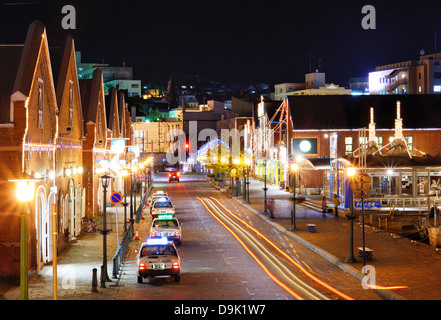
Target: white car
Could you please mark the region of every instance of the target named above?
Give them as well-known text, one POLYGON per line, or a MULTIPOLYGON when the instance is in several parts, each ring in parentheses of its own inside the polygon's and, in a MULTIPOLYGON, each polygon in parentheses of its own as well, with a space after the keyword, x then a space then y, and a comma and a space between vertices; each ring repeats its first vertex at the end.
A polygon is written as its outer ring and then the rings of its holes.
POLYGON ((151 199, 150 204, 149 203, 150 209, 151 209, 156 201, 170 201, 170 198, 168 196, 164 195, 160 196, 155 196, 151 199))
POLYGON ((177 245, 181 245, 182 233, 181 224, 177 218, 173 215, 169 214, 161 214, 154 218, 151 224, 150 233, 150 238, 167 237, 168 240, 173 240, 177 245))
POLYGON ((173 204, 169 201, 155 201, 152 206, 151 209, 151 214, 153 218, 159 214, 170 214, 174 215, 175 213, 175 208, 173 204))
POLYGON ((138 251, 136 260, 138 268, 137 275, 138 279, 138 283, 142 283, 144 278, 151 277, 170 276, 174 277, 175 282, 180 282, 180 270, 181 272, 180 259, 177 249, 172 241, 168 241, 167 237, 161 237, 163 238, 148 239, 147 242, 143 243, 138 251))
POLYGON ((148 198, 148 203, 150 204, 152 202, 153 198, 162 197, 160 196, 164 197, 168 197, 170 199, 169 195, 166 192, 162 191, 158 191, 154 193, 148 198))

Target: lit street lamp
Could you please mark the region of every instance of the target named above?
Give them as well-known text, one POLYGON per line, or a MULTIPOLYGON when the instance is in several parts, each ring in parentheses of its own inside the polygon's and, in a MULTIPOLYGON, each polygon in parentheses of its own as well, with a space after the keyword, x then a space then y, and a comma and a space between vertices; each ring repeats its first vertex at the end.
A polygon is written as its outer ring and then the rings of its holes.
POLYGON ((35 191, 35 183, 40 179, 34 179, 28 174, 23 171, 18 178, 13 180, 8 181, 16 183, 16 193, 18 201, 22 202, 21 223, 20 252, 20 300, 28 300, 28 212, 29 208, 28 203, 33 200, 34 195, 35 191))
MULTIPOLYGON (((350 214, 345 216, 347 217, 347 218, 350 222, 350 247, 349 256, 346 260, 345 262, 348 263, 355 263, 356 261, 353 251, 353 223, 356 218, 356 216, 354 216, 353 205, 353 192, 351 187, 350 190, 350 214)), ((346 172, 349 179, 350 181, 355 176, 356 172, 355 168, 353 167, 349 167, 346 172)))
POLYGON ((100 179, 102 179, 102 183, 104 195, 104 199, 103 222, 103 228, 104 229, 99 232, 103 235, 103 263, 101 275, 101 288, 105 288, 105 281, 110 281, 107 274, 107 234, 111 231, 107 229, 106 218, 106 196, 107 188, 109 187, 110 179, 113 179, 113 177, 106 174, 102 176, 100 176, 100 179))
POLYGON ((124 233, 128 232, 127 231, 127 204, 128 206, 127 200, 126 181, 129 174, 127 170, 122 170, 121 174, 123 178, 124 184, 124 203, 121 204, 124 206, 124 233))
POLYGON ((291 164, 291 169, 293 176, 293 199, 292 197, 293 203, 293 207, 291 213, 291 226, 290 230, 293 231, 297 230, 296 227, 295 222, 296 206, 296 190, 295 192, 296 186, 296 172, 297 172, 299 168, 297 164, 296 163, 292 163, 294 164, 291 164))

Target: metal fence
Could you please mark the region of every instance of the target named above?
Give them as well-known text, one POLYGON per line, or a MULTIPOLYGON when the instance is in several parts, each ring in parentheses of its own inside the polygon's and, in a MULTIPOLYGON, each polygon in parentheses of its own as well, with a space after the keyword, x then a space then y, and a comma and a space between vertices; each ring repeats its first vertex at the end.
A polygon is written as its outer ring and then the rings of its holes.
MULTIPOLYGON (((117 279, 120 272, 128 252, 130 242, 132 241, 134 234, 134 224, 135 223, 131 222, 128 227, 126 232, 124 234, 120 243, 112 260, 113 264, 113 278, 117 279)), ((148 189, 145 193, 142 199, 136 212, 136 223, 139 223, 141 216, 142 209, 143 209, 153 187, 153 183, 151 183, 148 189)))

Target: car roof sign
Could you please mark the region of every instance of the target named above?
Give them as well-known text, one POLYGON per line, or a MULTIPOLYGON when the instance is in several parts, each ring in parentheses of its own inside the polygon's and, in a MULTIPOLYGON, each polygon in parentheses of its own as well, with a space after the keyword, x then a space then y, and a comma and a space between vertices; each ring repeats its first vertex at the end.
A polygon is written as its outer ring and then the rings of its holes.
POLYGON ((158 220, 170 220, 174 219, 174 215, 172 214, 159 214, 157 217, 158 220))
POLYGON ((163 237, 159 238, 151 238, 147 239, 147 245, 164 245, 168 244, 168 240, 167 237, 163 237))

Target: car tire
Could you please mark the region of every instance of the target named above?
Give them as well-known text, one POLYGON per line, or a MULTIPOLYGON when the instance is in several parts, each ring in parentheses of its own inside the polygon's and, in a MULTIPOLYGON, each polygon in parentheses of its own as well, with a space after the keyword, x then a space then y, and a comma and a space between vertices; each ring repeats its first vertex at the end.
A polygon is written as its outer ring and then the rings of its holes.
POLYGON ((179 275, 175 275, 174 278, 175 282, 180 282, 180 273, 179 275))
POLYGON ((143 283, 143 279, 142 276, 138 276, 137 282, 139 283, 143 283))

